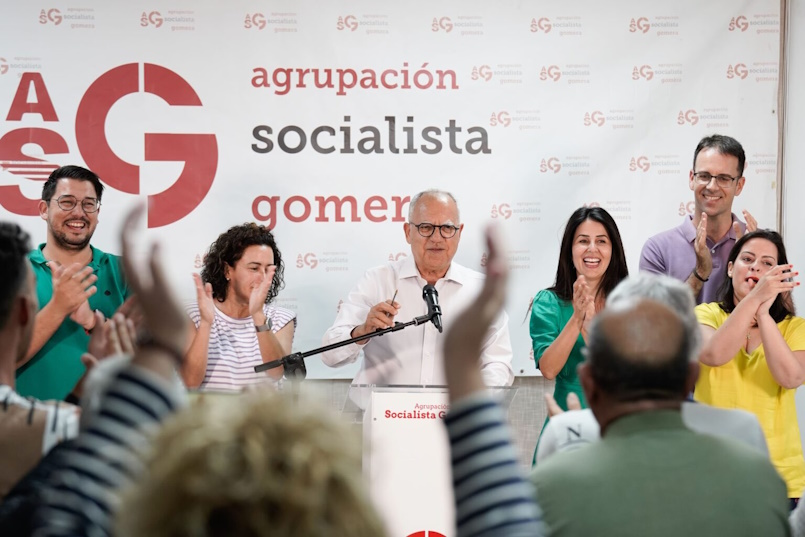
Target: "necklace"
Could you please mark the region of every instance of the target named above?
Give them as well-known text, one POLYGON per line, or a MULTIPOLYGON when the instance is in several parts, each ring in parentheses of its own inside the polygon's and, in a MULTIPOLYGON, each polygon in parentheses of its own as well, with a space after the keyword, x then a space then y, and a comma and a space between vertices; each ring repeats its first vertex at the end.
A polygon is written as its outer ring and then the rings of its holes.
POLYGON ((758 322, 754 321, 753 322, 750 326, 746 334, 746 343, 745 347, 747 352, 749 352, 749 347, 751 338, 752 330, 757 327, 757 323, 758 322))

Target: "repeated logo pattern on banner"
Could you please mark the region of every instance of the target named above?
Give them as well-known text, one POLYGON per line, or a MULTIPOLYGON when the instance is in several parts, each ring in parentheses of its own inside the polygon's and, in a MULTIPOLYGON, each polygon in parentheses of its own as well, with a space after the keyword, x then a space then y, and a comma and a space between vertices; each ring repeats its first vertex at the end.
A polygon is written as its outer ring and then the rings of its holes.
MULTIPOLYGON (((36 209, 42 182, 56 166, 75 162, 93 168, 108 185, 94 244, 114 253, 122 211, 140 197, 149 199, 148 234, 167 243, 171 273, 181 297, 193 299, 191 272, 199 269, 206 247, 230 225, 253 220, 273 227, 286 264, 286 287, 277 302, 298 312, 295 350, 316 347, 343 298, 365 269, 410 254, 402 232, 411 194, 432 187, 451 190, 459 200, 465 229, 456 261, 479 270, 485 265, 482 229, 489 220, 499 222, 510 240, 513 275, 508 307, 517 374, 535 374, 525 317, 530 298, 553 281, 562 229, 569 214, 580 205, 602 205, 615 216, 624 239, 630 268, 635 271, 641 247, 647 236, 676 225, 693 207, 688 180, 694 146, 703 135, 719 132, 737 137, 747 150, 746 186, 734 209, 748 209, 764 227, 776 223, 777 98, 779 47, 779 2, 764 0, 665 3, 654 1, 603 6, 591 1, 493 5, 483 1, 448 4, 373 2, 196 4, 159 0, 135 6, 120 2, 58 0, 48 3, 17 3, 4 7, 0 23, 0 218, 17 220, 41 243, 46 231, 36 209)), ((313 358, 307 360, 311 378, 352 377, 354 367, 331 371, 313 358)))

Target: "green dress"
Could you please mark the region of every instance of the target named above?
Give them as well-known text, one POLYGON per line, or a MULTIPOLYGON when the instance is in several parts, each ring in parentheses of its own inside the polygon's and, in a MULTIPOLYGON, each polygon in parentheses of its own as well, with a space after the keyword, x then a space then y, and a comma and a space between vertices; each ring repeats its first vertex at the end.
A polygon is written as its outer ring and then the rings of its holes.
MULTIPOLYGON (((555 340, 573 315, 573 307, 571 302, 560 299, 552 290, 541 290, 533 300, 530 323, 530 333, 536 366, 539 368, 539 361, 544 352, 555 340)), ((582 350, 586 345, 580 333, 564 366, 555 379, 555 386, 554 397, 561 408, 567 410, 566 398, 568 394, 572 392, 578 395, 583 408, 588 407, 576 371, 578 365, 584 361, 582 350)), ((548 420, 547 417, 543 429, 548 420)), ((535 448, 534 463, 536 455, 535 448)))

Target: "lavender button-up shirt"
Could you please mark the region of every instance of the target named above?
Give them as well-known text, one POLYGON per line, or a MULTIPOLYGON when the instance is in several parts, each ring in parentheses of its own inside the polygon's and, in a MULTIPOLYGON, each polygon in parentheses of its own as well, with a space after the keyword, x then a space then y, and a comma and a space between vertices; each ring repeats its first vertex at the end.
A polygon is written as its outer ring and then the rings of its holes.
MULTIPOLYGON (((640 271, 669 275, 685 282, 694 270, 696 263, 694 244, 697 229, 692 222, 692 216, 686 216, 681 225, 658 234, 648 239, 642 248, 639 266, 640 271)), ((717 301, 717 292, 726 277, 728 256, 737 239, 734 230, 731 226, 728 232, 719 242, 714 243, 708 238, 706 242, 712 256, 713 268, 708 281, 704 283, 696 299, 697 304, 717 301)), ((745 233, 746 226, 732 213, 732 221, 739 223, 742 232, 745 233)))

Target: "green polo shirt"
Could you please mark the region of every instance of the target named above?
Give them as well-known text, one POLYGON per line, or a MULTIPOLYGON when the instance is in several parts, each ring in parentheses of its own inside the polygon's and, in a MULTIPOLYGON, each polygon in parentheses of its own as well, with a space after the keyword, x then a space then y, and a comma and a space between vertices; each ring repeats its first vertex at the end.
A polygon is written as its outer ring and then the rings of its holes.
POLYGON ((659 410, 626 415, 611 423, 601 441, 570 452, 558 453, 538 466, 532 476, 544 521, 552 537, 588 536, 605 537, 666 537, 691 536, 769 537, 790 535, 787 492, 785 484, 768 459, 747 446, 727 439, 695 433, 685 427, 679 411, 659 410))
MULTIPOLYGON (((87 348, 89 337, 81 326, 67 317, 57 330, 34 357, 17 371, 16 391, 24 396, 32 396, 42 400, 63 399, 70 392, 85 370, 80 358, 87 348)), ((89 300, 90 307, 94 310, 98 309, 109 319, 130 294, 118 256, 110 255, 91 246, 92 259, 89 265, 98 279, 95 284, 97 291, 89 300)), ((29 253, 28 257, 32 265, 37 284, 37 292, 40 308, 45 306, 52 298, 52 273, 42 252, 45 244, 41 244, 38 248, 29 253)))

